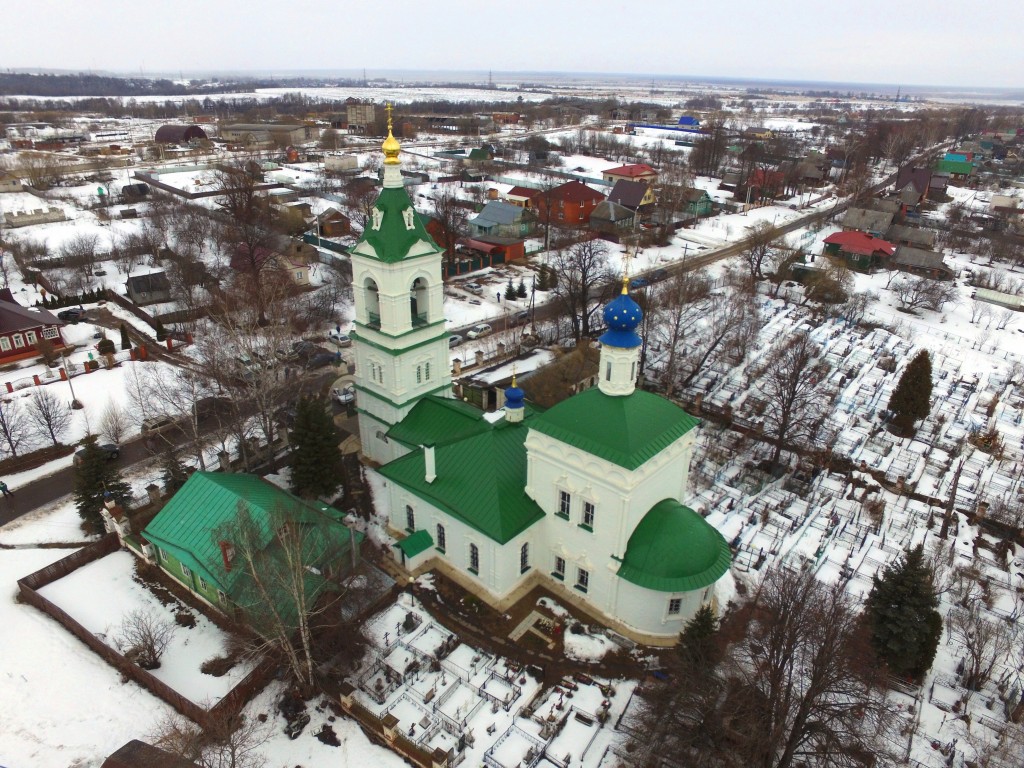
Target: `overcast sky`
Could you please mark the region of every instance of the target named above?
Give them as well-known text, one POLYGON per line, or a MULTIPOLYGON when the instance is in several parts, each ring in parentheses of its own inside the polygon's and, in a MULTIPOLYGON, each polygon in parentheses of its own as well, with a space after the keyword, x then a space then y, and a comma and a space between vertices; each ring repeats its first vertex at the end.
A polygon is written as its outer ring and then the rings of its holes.
POLYGON ((691 76, 1018 88, 1024 85, 1024 2, 990 3, 937 0, 646 0, 638 3, 615 0, 392 0, 386 3, 363 0, 109 0, 88 3, 82 0, 9 0, 4 3, 0 67, 115 71, 119 72, 357 70, 455 70, 606 72, 691 76))

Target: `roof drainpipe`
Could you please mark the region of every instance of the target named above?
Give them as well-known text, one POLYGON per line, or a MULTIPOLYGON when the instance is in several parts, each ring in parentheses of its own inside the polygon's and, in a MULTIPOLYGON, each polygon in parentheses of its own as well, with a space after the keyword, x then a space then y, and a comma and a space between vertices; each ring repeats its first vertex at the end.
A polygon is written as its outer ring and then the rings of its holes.
POLYGON ((433 446, 423 446, 425 462, 425 481, 428 483, 432 483, 436 478, 435 450, 433 446))

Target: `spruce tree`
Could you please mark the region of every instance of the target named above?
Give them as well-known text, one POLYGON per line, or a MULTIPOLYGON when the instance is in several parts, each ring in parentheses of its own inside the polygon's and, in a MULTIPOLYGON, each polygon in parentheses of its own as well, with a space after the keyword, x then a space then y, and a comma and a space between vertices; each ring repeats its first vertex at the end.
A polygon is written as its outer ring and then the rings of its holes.
POLYGON ((294 493, 305 498, 325 498, 334 494, 340 484, 341 453, 339 447, 339 439, 331 417, 321 400, 303 398, 298 401, 294 423, 289 437, 292 445, 291 468, 291 486, 294 493))
POLYGON ((130 339, 126 325, 122 322, 120 326, 121 342, 121 350, 129 350, 133 347, 130 339))
POLYGON ((170 446, 164 455, 162 463, 162 480, 165 492, 169 496, 173 496, 184 484, 188 477, 186 469, 184 465, 173 448, 170 446))
POLYGON ((908 551, 900 560, 886 568, 883 577, 875 576, 872 590, 866 602, 865 617, 871 632, 873 644, 878 655, 895 674, 919 677, 929 669, 934 659, 942 632, 942 619, 937 609, 939 602, 935 590, 932 571, 925 560, 922 546, 908 551))
POLYGON ((550 290, 548 282, 546 267, 542 265, 537 276, 535 286, 536 290, 544 292, 550 290))
POLYGON ((904 434, 911 433, 915 422, 928 416, 930 409, 930 400, 932 389, 931 357, 927 351, 921 351, 913 358, 904 371, 888 403, 888 410, 893 413, 892 423, 897 432, 904 434))
POLYGON ((523 279, 520 279, 519 283, 516 290, 516 294, 518 298, 528 298, 528 293, 527 288, 523 279))
POLYGON ((692 670, 701 669, 705 671, 710 671, 718 661, 716 634, 718 629, 718 621, 709 605, 704 605, 697 612, 686 624, 681 634, 677 651, 684 666, 692 670))
POLYGON ((85 524, 92 532, 100 532, 103 527, 100 512, 104 505, 106 494, 110 494, 117 503, 121 504, 132 496, 131 488, 122 478, 115 464, 96 446, 96 436, 88 436, 83 443, 82 455, 74 470, 74 496, 77 509, 85 524))
POLYGON ((507 300, 515 300, 517 297, 516 289, 514 285, 511 277, 510 277, 504 292, 504 298, 507 300))

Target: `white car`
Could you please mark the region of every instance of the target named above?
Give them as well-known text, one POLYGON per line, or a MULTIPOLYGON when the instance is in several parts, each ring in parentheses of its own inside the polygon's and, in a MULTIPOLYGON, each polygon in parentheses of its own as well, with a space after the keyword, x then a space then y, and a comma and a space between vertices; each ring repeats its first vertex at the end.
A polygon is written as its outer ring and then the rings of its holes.
POLYGON ((336 387, 331 389, 331 397, 333 400, 341 405, 348 405, 355 402, 355 388, 351 387, 336 387))
POLYGON ((466 334, 467 339, 476 339, 484 337, 492 333, 492 327, 488 324, 478 324, 470 329, 466 334))
POLYGON ((483 290, 483 286, 481 284, 474 282, 468 282, 462 285, 463 289, 471 293, 478 295, 482 294, 483 290))

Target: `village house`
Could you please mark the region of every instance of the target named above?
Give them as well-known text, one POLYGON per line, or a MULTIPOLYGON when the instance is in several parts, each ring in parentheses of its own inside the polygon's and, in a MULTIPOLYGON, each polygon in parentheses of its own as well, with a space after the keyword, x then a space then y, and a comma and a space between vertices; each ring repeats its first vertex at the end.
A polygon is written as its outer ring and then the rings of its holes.
POLYGON ((471 235, 490 235, 502 237, 516 237, 529 235, 535 225, 535 217, 524 208, 502 201, 489 201, 483 208, 477 216, 469 220, 471 235))
POLYGON ((953 279, 954 271, 944 263, 942 253, 934 251, 902 245, 897 248, 895 253, 888 263, 889 268, 933 279, 953 279))
POLYGON ((606 199, 639 214, 645 213, 656 201, 653 189, 644 182, 620 180, 613 185, 606 199))
POLYGON ((167 302, 171 300, 171 286, 165 271, 156 271, 147 274, 130 276, 126 282, 126 294, 131 301, 138 306, 167 302))
POLYGON ((541 194, 541 190, 534 188, 519 186, 514 186, 504 195, 506 202, 516 206, 528 209, 532 209, 536 207, 535 202, 537 195, 541 194))
MULTIPOLYGON (((268 262, 273 262, 269 266, 279 274, 286 274, 293 284, 299 287, 304 287, 310 285, 310 271, 319 261, 318 252, 314 246, 299 240, 282 236, 275 238, 266 246, 256 246, 256 264, 261 272, 268 262)), ((249 246, 241 242, 236 246, 230 261, 230 267, 237 272, 246 272, 252 269, 254 260, 249 257, 249 246)))
POLYGON ((66 345, 61 334, 62 321, 57 317, 45 309, 24 307, 15 300, 10 290, 5 288, 0 290, 0 361, 9 362, 39 355, 38 344, 41 339, 45 339, 58 349, 62 348, 66 345))
POLYGON ((634 230, 636 225, 636 212, 611 200, 605 200, 598 204, 591 215, 589 226, 592 231, 604 234, 615 235, 634 230))
POLYGON ((894 224, 887 230, 886 239, 896 245, 904 245, 917 248, 932 249, 936 241, 936 232, 930 229, 894 224))
POLYGON ((624 181, 641 182, 650 186, 657 183, 659 176, 658 172, 650 166, 645 164, 630 164, 613 168, 602 172, 602 176, 603 180, 613 185, 620 180, 624 181))
POLYGON ((570 226, 586 226, 593 211, 599 202, 606 198, 603 194, 580 182, 573 180, 543 192, 533 199, 545 220, 561 225, 570 226))
POLYGON ((17 192, 22 191, 22 184, 20 179, 10 171, 0 170, 0 193, 17 192))
POLYGON ((881 266, 892 256, 896 248, 892 243, 859 231, 845 231, 832 234, 824 240, 824 247, 823 254, 840 258, 852 269, 865 272, 881 266))
POLYGON ((856 230, 878 237, 883 237, 893 222, 894 215, 886 211, 879 211, 863 208, 848 208, 840 224, 844 231, 856 230))

